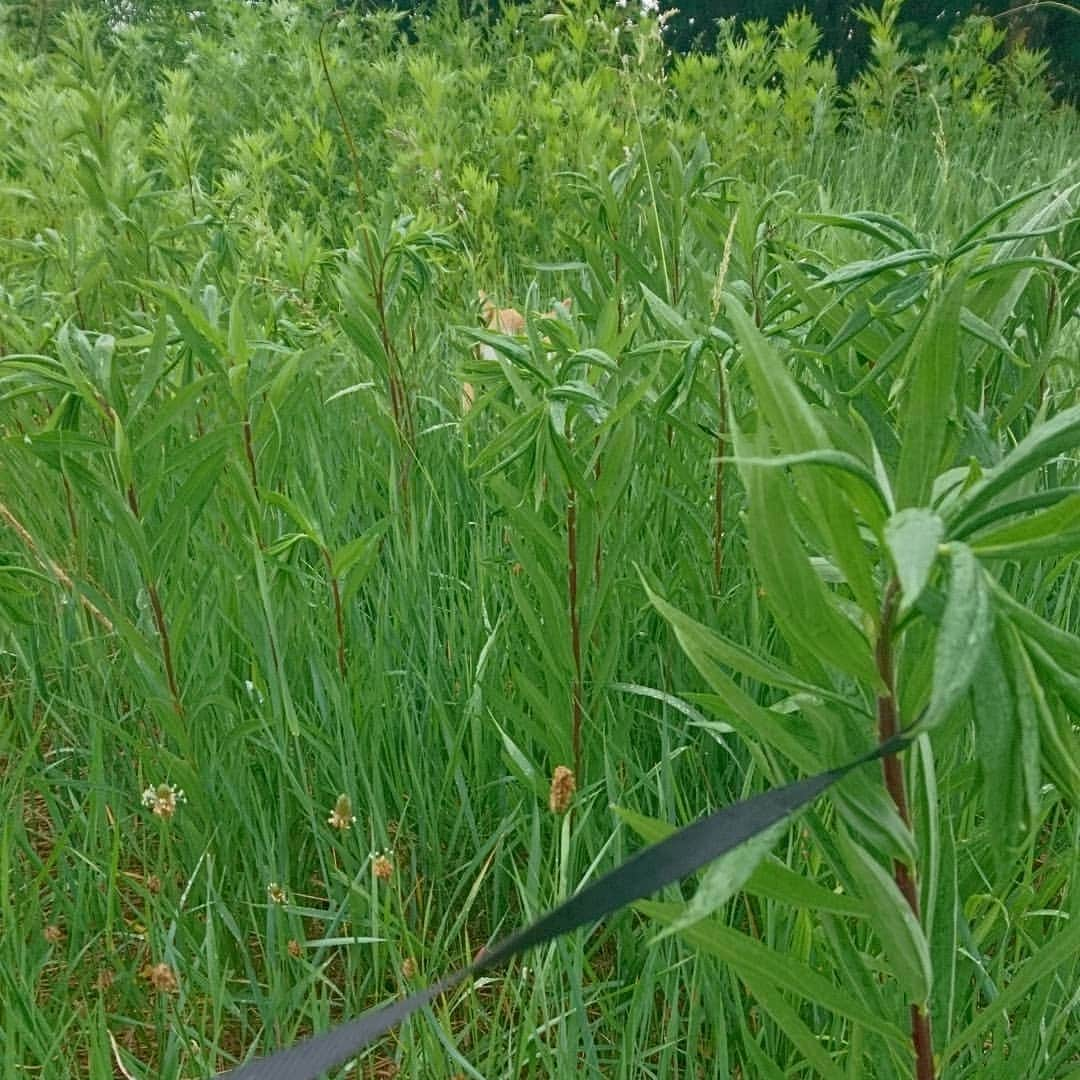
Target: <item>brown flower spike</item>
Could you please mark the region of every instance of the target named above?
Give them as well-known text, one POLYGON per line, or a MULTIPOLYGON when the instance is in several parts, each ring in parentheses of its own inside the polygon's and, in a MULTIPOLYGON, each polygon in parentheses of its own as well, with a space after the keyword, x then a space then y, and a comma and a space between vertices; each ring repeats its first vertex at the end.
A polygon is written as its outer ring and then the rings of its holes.
POLYGON ((174 993, 180 988, 176 974, 167 963, 159 963, 155 965, 146 965, 142 973, 154 989, 162 993, 174 993))
POLYGON ((553 814, 563 814, 568 810, 576 790, 576 780, 573 771, 566 766, 560 765, 555 768, 551 784, 549 798, 549 808, 553 814))

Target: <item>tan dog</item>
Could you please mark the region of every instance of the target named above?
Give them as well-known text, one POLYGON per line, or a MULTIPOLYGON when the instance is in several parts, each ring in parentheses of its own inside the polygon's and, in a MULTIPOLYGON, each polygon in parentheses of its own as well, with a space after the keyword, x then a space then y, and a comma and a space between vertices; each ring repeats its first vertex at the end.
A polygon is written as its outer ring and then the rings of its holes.
MULTIPOLYGON (((478 295, 484 320, 485 328, 493 332, 509 336, 523 336, 526 332, 526 321, 524 315, 515 308, 498 308, 484 291, 480 290, 478 295)), ((471 383, 463 382, 461 404, 463 414, 470 411, 475 401, 475 389, 471 383)), ((497 361, 497 353, 489 346, 482 343, 477 346, 478 355, 486 360, 497 361)), ((568 311, 572 302, 572 298, 566 298, 556 306, 568 311)), ((557 317, 556 309, 546 312, 544 317, 557 317)))

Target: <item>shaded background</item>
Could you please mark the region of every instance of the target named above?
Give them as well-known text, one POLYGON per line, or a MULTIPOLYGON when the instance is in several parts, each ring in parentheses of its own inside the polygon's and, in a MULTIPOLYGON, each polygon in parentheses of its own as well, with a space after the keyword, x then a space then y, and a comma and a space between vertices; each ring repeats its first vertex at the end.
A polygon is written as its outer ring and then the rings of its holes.
MULTIPOLYGON (((1023 44, 1032 49, 1046 49, 1050 63, 1049 76, 1054 96, 1076 100, 1080 97, 1080 6, 1073 14, 1060 8, 1038 6, 1015 12, 1021 0, 985 0, 979 3, 968 0, 905 0, 900 17, 906 47, 916 54, 944 41, 957 24, 971 14, 994 16, 996 25, 1008 33, 1006 45, 1023 44)), ((855 13, 860 4, 836 0, 676 0, 679 14, 673 22, 677 47, 684 50, 696 42, 708 48, 715 37, 715 23, 720 18, 763 19, 779 24, 791 11, 808 10, 823 35, 822 49, 834 55, 841 84, 851 80, 868 56, 868 35, 855 13)))

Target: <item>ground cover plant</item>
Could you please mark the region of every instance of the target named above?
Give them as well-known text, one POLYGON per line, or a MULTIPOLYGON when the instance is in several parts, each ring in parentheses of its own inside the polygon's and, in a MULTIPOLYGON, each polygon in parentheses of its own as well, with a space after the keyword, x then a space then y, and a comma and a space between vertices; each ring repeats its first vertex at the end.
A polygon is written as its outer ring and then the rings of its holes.
POLYGON ((809 17, 722 31, 714 53, 670 56, 661 13, 582 2, 508 8, 493 22, 444 4, 426 16, 334 14, 312 3, 215 4, 209 13, 111 25, 71 11, 44 45, 13 16, 0 37, 0 818, 0 1053, 4 1075, 206 1077, 432 981, 677 826, 715 808, 854 758, 905 725, 922 732, 906 754, 852 773, 829 797, 670 892, 461 988, 359 1058, 353 1076, 1075 1077, 1080 1066, 1080 768, 1076 722, 1080 701, 1080 285, 1080 134, 1074 110, 1049 101, 1039 54, 1005 49, 996 23, 971 19, 942 51, 909 57, 898 38, 899 4, 863 10, 874 60, 844 89, 809 17), (479 293, 525 314, 520 336, 486 330, 479 293))

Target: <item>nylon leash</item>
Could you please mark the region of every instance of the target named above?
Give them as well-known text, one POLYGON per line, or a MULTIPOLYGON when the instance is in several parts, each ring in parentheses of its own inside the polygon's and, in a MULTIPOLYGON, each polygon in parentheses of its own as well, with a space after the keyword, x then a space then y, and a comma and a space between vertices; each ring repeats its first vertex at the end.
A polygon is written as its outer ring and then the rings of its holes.
POLYGON ((350 1058, 464 980, 500 964, 537 945, 541 945, 601 919, 676 882, 800 810, 857 767, 902 750, 916 737, 912 727, 846 764, 717 810, 642 850, 528 926, 513 933, 480 954, 475 961, 425 988, 288 1048, 218 1075, 219 1080, 312 1080, 350 1058))

